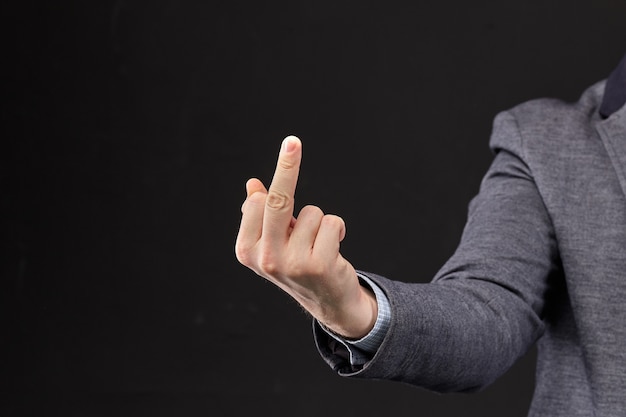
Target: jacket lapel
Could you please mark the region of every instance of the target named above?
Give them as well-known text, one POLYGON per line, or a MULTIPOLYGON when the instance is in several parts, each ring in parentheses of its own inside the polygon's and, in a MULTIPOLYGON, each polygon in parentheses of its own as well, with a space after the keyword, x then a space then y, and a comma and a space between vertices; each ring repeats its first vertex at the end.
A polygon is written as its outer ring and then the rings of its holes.
POLYGON ((599 110, 599 114, 604 120, 598 123, 597 130, 602 140, 611 160, 619 179, 622 190, 626 195, 626 105, 626 63, 626 54, 610 75, 606 83, 602 102, 599 110))

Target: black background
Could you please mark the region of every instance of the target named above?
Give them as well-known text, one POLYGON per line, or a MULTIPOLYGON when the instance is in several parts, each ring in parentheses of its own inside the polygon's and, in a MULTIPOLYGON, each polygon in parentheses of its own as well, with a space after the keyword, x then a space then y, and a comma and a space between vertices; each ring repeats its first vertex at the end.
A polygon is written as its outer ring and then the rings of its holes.
POLYGON ((0 381, 2 416, 248 416, 381 416, 525 416, 533 389, 534 351, 482 393, 441 395, 392 382, 346 380, 334 375, 319 358, 312 341, 309 318, 284 294, 236 262, 233 251, 246 179, 253 176, 270 181, 281 140, 290 133, 303 139, 304 155, 296 205, 315 204, 344 218, 349 230, 341 252, 357 267, 404 281, 427 282, 456 247, 464 222, 467 205, 491 159, 487 144, 494 115, 527 99, 549 96, 574 101, 587 86, 607 76, 626 50, 626 3, 619 1, 305 1, 120 1, 4 2, 1 8, 3 39, 1 186, 2 360, 0 381))

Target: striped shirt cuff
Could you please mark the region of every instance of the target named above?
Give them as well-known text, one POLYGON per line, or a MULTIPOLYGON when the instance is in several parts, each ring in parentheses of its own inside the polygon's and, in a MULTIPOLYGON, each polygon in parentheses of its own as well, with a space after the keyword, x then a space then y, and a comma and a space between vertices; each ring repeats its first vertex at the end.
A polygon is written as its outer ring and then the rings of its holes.
POLYGON ((361 285, 368 287, 374 292, 378 307, 377 319, 373 328, 367 335, 360 339, 356 340, 347 340, 336 334, 335 334, 320 323, 320 327, 336 340, 344 345, 350 354, 350 363, 353 365, 362 365, 371 359, 380 346, 388 330, 391 319, 391 314, 390 303, 387 297, 378 285, 363 274, 357 273, 361 285))

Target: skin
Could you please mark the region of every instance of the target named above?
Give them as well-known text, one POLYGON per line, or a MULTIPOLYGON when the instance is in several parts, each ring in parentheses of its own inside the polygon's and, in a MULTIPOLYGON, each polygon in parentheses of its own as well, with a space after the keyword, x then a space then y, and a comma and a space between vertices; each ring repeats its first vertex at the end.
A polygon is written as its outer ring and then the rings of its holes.
POLYGON ((288 136, 282 143, 274 176, 268 191, 261 181, 255 178, 249 179, 246 184, 247 197, 242 206, 242 217, 234 251, 239 262, 285 291, 316 319, 335 333, 350 339, 357 339, 366 335, 374 326, 377 314, 377 303, 372 292, 359 284, 355 269, 340 253, 340 244, 346 233, 345 223, 340 217, 324 213, 318 206, 306 206, 294 218, 294 198, 302 155, 302 143, 296 136, 288 136))

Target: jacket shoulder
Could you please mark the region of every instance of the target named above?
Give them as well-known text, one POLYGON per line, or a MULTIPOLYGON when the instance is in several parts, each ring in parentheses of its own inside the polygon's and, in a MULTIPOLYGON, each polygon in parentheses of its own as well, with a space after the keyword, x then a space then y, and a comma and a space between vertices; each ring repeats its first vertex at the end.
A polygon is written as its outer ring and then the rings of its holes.
POLYGON ((573 102, 552 98, 543 98, 527 101, 500 113, 495 117, 490 146, 496 152, 502 149, 507 149, 516 153, 521 152, 526 147, 537 141, 544 142, 559 142, 574 135, 579 135, 589 129, 595 120, 599 118, 598 110, 602 101, 604 91, 605 79, 586 89, 577 101, 573 102))

